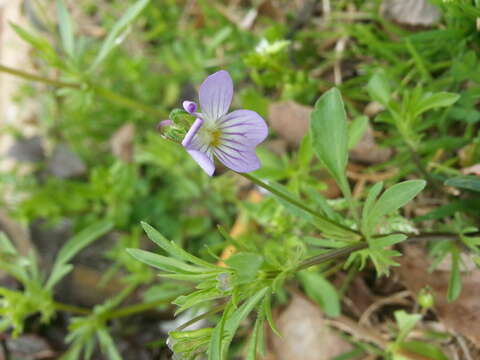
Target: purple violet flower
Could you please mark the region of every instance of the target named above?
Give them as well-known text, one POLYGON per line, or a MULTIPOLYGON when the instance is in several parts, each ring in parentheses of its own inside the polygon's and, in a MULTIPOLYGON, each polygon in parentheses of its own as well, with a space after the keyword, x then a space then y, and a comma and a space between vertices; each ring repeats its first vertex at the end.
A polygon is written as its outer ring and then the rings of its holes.
POLYGON ((250 172, 258 169, 261 164, 255 152, 256 146, 262 142, 268 135, 268 128, 262 117, 252 110, 237 110, 227 113, 231 104, 233 95, 233 82, 228 72, 221 70, 207 77, 201 85, 199 91, 200 113, 196 112, 198 106, 193 102, 183 101, 183 109, 197 117, 181 143, 187 151, 209 176, 213 175, 215 169, 213 155, 227 167, 237 172, 250 172))

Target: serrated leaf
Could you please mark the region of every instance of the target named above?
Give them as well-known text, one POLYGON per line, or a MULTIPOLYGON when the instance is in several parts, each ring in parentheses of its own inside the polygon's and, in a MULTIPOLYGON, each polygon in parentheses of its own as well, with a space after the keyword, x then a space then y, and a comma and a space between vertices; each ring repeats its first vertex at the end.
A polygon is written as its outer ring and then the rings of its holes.
POLYGON ((417 194, 423 190, 426 184, 425 180, 409 180, 394 185, 387 189, 380 197, 369 212, 367 217, 364 220, 364 230, 367 234, 371 234, 376 226, 381 220, 385 216, 399 209, 413 199, 417 194))
POLYGON ((228 258, 225 262, 229 267, 235 270, 235 276, 234 280, 233 285, 238 285, 251 282, 255 280, 258 271, 263 263, 263 256, 253 253, 241 252, 243 253, 237 253, 228 258))

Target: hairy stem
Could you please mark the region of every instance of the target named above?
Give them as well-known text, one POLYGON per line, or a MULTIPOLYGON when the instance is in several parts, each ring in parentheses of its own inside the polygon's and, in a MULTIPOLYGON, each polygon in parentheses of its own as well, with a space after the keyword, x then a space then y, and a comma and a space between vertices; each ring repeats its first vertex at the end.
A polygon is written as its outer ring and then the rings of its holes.
POLYGON ((368 242, 360 242, 355 244, 338 249, 333 250, 327 253, 322 254, 311 257, 306 259, 301 263, 299 265, 295 270, 300 271, 312 266, 328 261, 345 257, 356 251, 364 249, 368 247, 368 242))

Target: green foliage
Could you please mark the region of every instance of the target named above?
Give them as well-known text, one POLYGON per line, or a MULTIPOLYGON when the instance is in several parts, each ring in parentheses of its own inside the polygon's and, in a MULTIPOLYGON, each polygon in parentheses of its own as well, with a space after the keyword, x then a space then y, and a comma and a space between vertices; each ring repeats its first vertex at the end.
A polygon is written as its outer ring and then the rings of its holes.
MULTIPOLYGON (((469 255, 480 267, 480 243, 478 232, 479 181, 462 170, 478 163, 480 147, 478 98, 480 94, 478 32, 474 24, 480 13, 477 5, 467 1, 435 1, 444 14, 439 27, 411 32, 378 17, 376 1, 354 1, 361 20, 343 21, 347 2, 332 2, 332 21, 323 18, 320 30, 301 14, 286 13, 286 22, 273 20, 263 5, 245 9, 245 18, 212 2, 200 1, 192 9, 175 1, 110 1, 103 5, 87 0, 76 8, 106 29, 105 36, 89 36, 62 0, 56 0, 53 14, 42 15, 38 30, 11 24, 16 34, 31 46, 38 76, 24 78, 46 82, 48 87, 26 87, 17 95, 20 101, 34 96, 42 106, 36 123, 46 145, 46 158, 33 165, 30 175, 20 171, 0 176, 2 194, 22 194, 13 202, 1 199, 3 207, 25 223, 45 218, 50 225, 71 218, 75 235, 61 247, 49 273, 40 268, 35 254, 21 255, 5 236, 0 234, 0 268, 17 281, 15 290, 0 287, 1 306, 0 330, 20 334, 30 323, 50 321, 59 310, 78 314, 70 321, 66 359, 93 358, 97 346, 108 359, 122 359, 115 326, 117 319, 168 304, 177 305, 176 314, 202 313, 196 320, 208 319, 210 324, 198 329, 181 327, 169 333, 169 345, 176 355, 190 360, 206 354, 209 359, 221 360, 241 355, 251 360, 264 353, 266 323, 278 336, 271 309, 288 299, 289 283, 299 282, 303 291, 331 317, 342 314, 341 298, 351 278, 338 291, 328 280, 333 273, 347 269, 353 277, 360 269, 371 278, 387 275, 401 253, 396 245, 421 232, 440 234, 428 245, 433 270, 445 259, 452 260, 447 298, 454 302, 462 292, 462 258, 469 255), (178 109, 183 99, 193 100, 194 90, 209 73, 224 67, 232 74, 237 94, 232 107, 252 109, 267 119, 271 103, 288 99, 312 106, 309 131, 297 148, 274 149, 274 145, 257 149, 263 167, 245 178, 266 190, 258 201, 244 201, 249 186, 228 173, 210 178, 204 175, 179 144, 194 117, 178 109), (73 268, 72 259, 81 250, 115 228, 115 245, 100 255, 111 262, 100 282, 106 284, 118 273, 125 288, 119 294, 90 309, 66 308, 54 301, 56 286, 73 268), (377 172, 396 173, 382 182, 357 181, 358 169, 348 167, 349 153, 360 141, 370 125, 379 146, 394 149, 389 160, 362 169, 374 178, 377 172), (51 150, 58 144, 66 144, 85 164, 85 174, 64 179, 50 172, 51 150), (426 196, 443 204, 424 216, 402 209, 426 188, 426 196), (124 148, 130 155, 125 158, 109 148, 126 122, 136 128, 124 148), (155 124, 168 117, 180 125, 160 133, 153 131, 155 124), (326 174, 331 176, 343 193, 343 198, 329 199, 324 190, 334 189, 326 174), (141 221, 144 231, 159 249, 143 251, 141 221), (132 293, 144 295, 138 303, 124 309, 119 307, 132 293), (255 13, 255 31, 249 30, 248 18, 255 13), (236 249, 227 259, 222 253, 227 247, 236 249), (240 235, 231 236, 225 229, 240 229, 240 235), (458 189, 445 191, 444 185, 458 189), (342 49, 342 39, 349 39, 342 49)), ((406 359, 405 352, 438 360, 446 357, 434 343, 414 341, 407 338, 421 317, 396 311, 397 335, 386 350, 358 341, 356 350, 342 358, 358 356, 358 350, 395 359, 406 359)), ((430 301, 417 300, 421 306, 430 307, 430 301)))
POLYGON ((349 190, 345 174, 346 167, 348 159, 348 141, 347 120, 343 102, 339 91, 334 88, 327 92, 316 102, 314 111, 311 114, 310 124, 312 136, 313 146, 317 155, 337 182, 344 193, 349 190))

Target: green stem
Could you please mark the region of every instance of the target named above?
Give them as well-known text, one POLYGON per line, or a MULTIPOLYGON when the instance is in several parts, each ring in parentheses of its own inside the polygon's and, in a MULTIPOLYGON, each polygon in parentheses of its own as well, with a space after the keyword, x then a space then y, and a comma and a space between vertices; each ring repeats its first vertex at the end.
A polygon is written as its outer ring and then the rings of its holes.
POLYGON ((107 316, 108 319, 112 319, 130 316, 136 314, 141 313, 145 311, 153 309, 161 305, 169 304, 170 302, 174 300, 177 296, 171 298, 163 299, 150 302, 136 304, 124 307, 110 312, 107 316))
POLYGON ((113 92, 105 88, 94 86, 93 85, 93 89, 95 93, 108 100, 115 104, 119 105, 136 110, 138 110, 155 117, 162 118, 166 116, 164 112, 157 109, 131 99, 131 98, 126 97, 113 92))
POLYGON ((84 315, 88 315, 92 313, 89 309, 80 307, 73 305, 66 304, 58 302, 54 302, 54 306, 57 311, 64 311, 77 314, 84 315))
POLYGON ((322 214, 306 205, 299 200, 292 197, 282 192, 277 190, 271 186, 252 175, 248 173, 237 173, 246 178, 257 185, 267 190, 277 196, 299 208, 316 217, 330 224, 355 234, 360 235, 359 232, 347 227, 332 220, 322 215, 322 214))
POLYGON ((0 64, 0 72, 4 72, 9 74, 15 76, 28 80, 39 82, 57 87, 63 87, 80 89, 82 87, 80 83, 65 82, 52 79, 29 73, 24 71, 12 68, 0 64))
MULTIPOLYGON (((157 109, 136 101, 130 98, 123 96, 101 87, 90 84, 94 92, 98 95, 118 105, 132 109, 141 111, 155 117, 162 118, 166 116, 164 112, 157 109)), ((84 84, 78 83, 61 81, 33 74, 27 72, 2 65, 0 65, 0 72, 4 72, 27 80, 39 82, 56 87, 65 87, 67 88, 82 89, 84 84)))
POLYGON ((227 303, 218 306, 209 311, 202 314, 188 321, 177 328, 176 331, 180 331, 197 322, 208 317, 217 313, 225 309, 227 305, 227 303))
POLYGON ((318 255, 308 258, 298 265, 298 267, 294 270, 300 271, 312 266, 317 265, 324 262, 340 258, 347 256, 356 251, 368 248, 368 243, 364 242, 360 242, 355 244, 338 249, 330 251, 330 252, 318 255))

